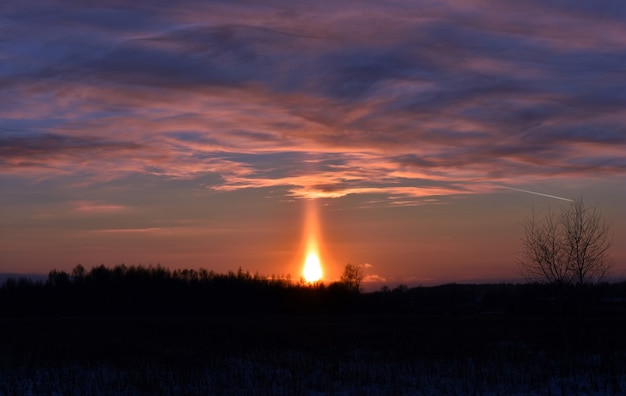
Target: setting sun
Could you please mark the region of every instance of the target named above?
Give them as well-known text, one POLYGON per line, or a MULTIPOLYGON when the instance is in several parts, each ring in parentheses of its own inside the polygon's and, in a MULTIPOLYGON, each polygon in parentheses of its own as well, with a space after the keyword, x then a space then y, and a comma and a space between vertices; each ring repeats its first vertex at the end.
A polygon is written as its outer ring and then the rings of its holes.
POLYGON ((310 283, 318 281, 322 278, 322 270, 320 260, 316 253, 309 253, 306 258, 304 267, 303 271, 303 275, 306 282, 310 283))

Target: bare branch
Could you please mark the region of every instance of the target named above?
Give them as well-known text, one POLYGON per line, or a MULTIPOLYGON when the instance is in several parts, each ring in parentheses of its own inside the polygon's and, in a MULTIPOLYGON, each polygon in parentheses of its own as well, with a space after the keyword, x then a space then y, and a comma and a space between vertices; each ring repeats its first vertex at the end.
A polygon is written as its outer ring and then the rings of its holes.
POLYGON ((348 289, 357 293, 360 291, 360 287, 364 276, 364 270, 362 265, 359 265, 348 263, 345 267, 342 275, 339 281, 344 284, 348 289))
POLYGON ((562 207, 558 215, 548 209, 547 214, 538 220, 533 207, 532 216, 524 220, 524 236, 522 240, 522 258, 518 260, 518 264, 524 276, 532 280, 558 284, 573 283, 580 285, 592 283, 601 279, 606 275, 611 265, 611 261, 608 255, 611 244, 609 236, 609 226, 603 219, 595 207, 586 208, 581 197, 574 200, 568 206, 562 207))

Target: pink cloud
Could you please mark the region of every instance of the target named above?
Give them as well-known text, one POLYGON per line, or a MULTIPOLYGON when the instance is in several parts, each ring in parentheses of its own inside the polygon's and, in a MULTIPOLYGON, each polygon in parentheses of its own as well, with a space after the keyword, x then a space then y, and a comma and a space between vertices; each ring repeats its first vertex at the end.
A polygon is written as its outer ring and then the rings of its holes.
MULTIPOLYGON (((1 117, 9 134, 0 135, 0 173, 41 180, 74 176, 95 184, 138 174, 185 180, 218 175, 209 187, 221 191, 282 186, 289 195, 300 198, 337 198, 352 194, 386 194, 394 199, 380 200, 393 205, 413 204, 412 198, 487 192, 489 183, 509 183, 625 174, 623 83, 619 71, 626 29, 619 19, 599 7, 579 5, 564 8, 553 2, 507 3, 475 0, 471 2, 365 4, 357 10, 350 4, 321 3, 313 6, 288 5, 289 19, 272 7, 210 6, 191 4, 150 14, 146 26, 89 26, 58 10, 69 32, 86 40, 69 41, 58 50, 82 55, 78 58, 45 52, 39 43, 27 70, 19 51, 7 52, 7 76, 0 80, 1 117), (330 158, 322 166, 316 157, 330 158)), ((66 31, 25 30, 8 41, 7 48, 25 48, 49 34, 65 43, 66 31)))
POLYGON ((363 278, 363 282, 366 283, 372 283, 387 282, 387 280, 386 278, 379 275, 374 274, 372 275, 368 275, 363 278))
POLYGON ((81 201, 77 201, 73 203, 75 212, 92 213, 109 213, 120 212, 129 210, 128 206, 118 205, 104 204, 95 202, 81 201))
POLYGON ((92 232, 102 233, 119 234, 132 233, 130 234, 136 233, 140 234, 147 233, 152 233, 161 231, 163 229, 156 227, 152 227, 150 228, 138 228, 116 229, 105 229, 95 230, 92 232))

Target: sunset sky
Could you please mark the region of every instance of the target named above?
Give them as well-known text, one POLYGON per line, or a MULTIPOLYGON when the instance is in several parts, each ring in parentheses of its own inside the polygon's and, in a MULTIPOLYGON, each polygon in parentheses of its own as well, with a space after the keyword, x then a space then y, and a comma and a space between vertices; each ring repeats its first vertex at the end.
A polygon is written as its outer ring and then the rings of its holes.
POLYGON ((516 259, 520 255, 523 218, 535 210, 555 209, 581 194, 586 204, 597 207, 613 226, 613 277, 626 277, 626 2, 544 0, 502 1, 170 1, 2 0, 0 10, 0 273, 46 273, 53 268, 69 270, 76 265, 161 265, 171 268, 206 268, 220 273, 240 268, 261 274, 300 277, 311 232, 315 234, 326 282, 336 280, 346 263, 364 264, 369 282, 418 284, 520 280, 516 259))

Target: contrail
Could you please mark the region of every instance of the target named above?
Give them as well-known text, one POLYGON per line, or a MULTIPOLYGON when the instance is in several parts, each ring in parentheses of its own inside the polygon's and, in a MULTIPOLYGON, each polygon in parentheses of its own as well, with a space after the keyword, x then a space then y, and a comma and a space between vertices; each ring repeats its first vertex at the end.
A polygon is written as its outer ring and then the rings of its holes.
POLYGON ((541 196, 557 199, 570 202, 573 202, 573 200, 567 198, 551 195, 538 192, 521 189, 512 187, 505 186, 494 184, 496 186, 506 189, 522 192, 541 196))

